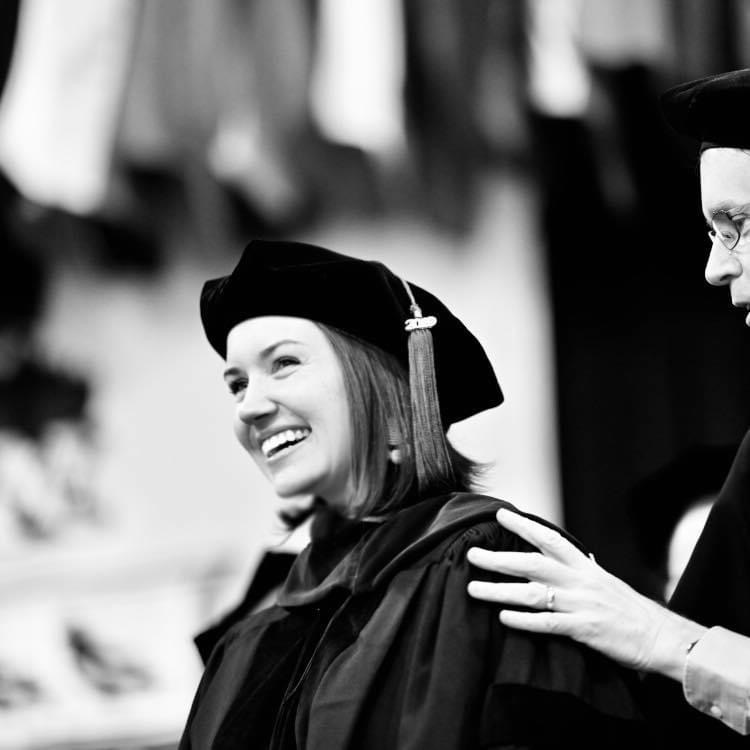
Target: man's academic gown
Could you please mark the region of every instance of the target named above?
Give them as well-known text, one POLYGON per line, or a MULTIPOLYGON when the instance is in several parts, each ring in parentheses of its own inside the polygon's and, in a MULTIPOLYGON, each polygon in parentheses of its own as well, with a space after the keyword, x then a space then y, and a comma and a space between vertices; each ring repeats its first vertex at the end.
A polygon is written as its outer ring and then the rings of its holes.
MULTIPOLYGON (((713 506, 687 566, 669 603, 670 609, 708 627, 717 625, 750 637, 750 432, 747 432, 720 493, 713 506)), ((656 676, 650 676, 647 685, 654 718, 664 725, 664 734, 673 742, 689 747, 731 748, 750 748, 750 736, 739 735, 714 718, 703 714, 690 706, 683 696, 681 684, 656 676)))
POLYGON ((232 623, 224 633, 215 628, 199 644, 208 660, 185 729, 180 750, 268 748, 307 748, 311 750, 426 749, 585 747, 633 747, 642 732, 634 675, 570 640, 508 630, 498 621, 497 606, 470 599, 466 591, 468 580, 494 577, 467 564, 466 553, 471 546, 508 550, 529 550, 529 545, 497 524, 494 513, 507 503, 479 495, 455 494, 420 501, 380 523, 343 523, 338 530, 311 543, 296 560, 275 607, 232 623))

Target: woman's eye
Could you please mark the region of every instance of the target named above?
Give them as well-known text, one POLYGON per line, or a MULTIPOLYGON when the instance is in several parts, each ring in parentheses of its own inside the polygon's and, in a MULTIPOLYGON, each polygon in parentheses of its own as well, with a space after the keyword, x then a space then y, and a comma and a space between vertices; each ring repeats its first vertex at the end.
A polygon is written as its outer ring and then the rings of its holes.
POLYGON ((243 379, 238 379, 232 381, 228 383, 228 388, 230 393, 234 396, 238 395, 244 391, 246 387, 247 381, 243 379))
POLYGON ((278 372, 286 368, 294 366, 299 364, 299 360, 295 357, 289 356, 283 356, 277 358, 273 361, 272 368, 273 373, 278 372))

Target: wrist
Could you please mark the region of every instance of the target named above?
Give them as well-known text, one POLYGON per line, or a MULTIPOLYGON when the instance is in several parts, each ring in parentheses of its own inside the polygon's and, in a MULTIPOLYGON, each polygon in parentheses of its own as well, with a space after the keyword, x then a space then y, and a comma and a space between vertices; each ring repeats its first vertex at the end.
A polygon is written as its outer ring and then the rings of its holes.
POLYGON ((708 629, 676 614, 665 610, 665 616, 655 640, 651 659, 648 666, 649 671, 657 672, 677 681, 682 681, 689 652, 695 644, 708 629))

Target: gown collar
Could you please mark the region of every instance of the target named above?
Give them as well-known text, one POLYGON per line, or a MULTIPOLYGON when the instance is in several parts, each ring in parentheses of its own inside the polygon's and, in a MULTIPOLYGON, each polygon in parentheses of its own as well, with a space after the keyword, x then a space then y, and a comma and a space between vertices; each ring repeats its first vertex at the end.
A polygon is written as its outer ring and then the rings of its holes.
POLYGON ((364 521, 352 522, 339 519, 329 533, 314 535, 312 541, 298 556, 279 594, 278 604, 287 609, 319 603, 336 590, 355 594, 370 590, 388 582, 397 571, 422 556, 429 549, 462 528, 484 520, 492 519, 498 508, 509 504, 489 497, 467 493, 452 493, 422 500, 391 515, 387 520, 377 523, 364 521))

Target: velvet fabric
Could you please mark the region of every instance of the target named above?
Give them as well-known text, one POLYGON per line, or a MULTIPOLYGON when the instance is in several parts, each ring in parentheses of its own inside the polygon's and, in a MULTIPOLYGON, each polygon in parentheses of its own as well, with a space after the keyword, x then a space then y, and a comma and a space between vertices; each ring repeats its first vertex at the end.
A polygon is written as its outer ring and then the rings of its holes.
MULTIPOLYGON (((272 315, 301 317, 331 326, 376 346, 395 356, 408 372, 408 335, 404 327, 405 319, 414 317, 409 308, 410 301, 402 281, 382 263, 357 259, 306 243, 263 240, 255 240, 247 245, 235 269, 228 276, 206 281, 201 296, 201 317, 208 340, 220 356, 226 357, 226 336, 236 324, 253 317, 272 315)), ((409 283, 424 316, 436 316, 437 324, 432 330, 437 387, 443 425, 449 425, 502 403, 503 395, 491 365, 480 343, 435 295, 409 283)))
POLYGON ((713 147, 750 148, 750 69, 741 69, 686 82, 670 89, 661 96, 662 110, 667 121, 676 131, 688 135, 713 147))
POLYGON ((473 578, 493 576, 468 565, 465 552, 474 544, 493 549, 528 550, 530 546, 495 523, 495 512, 507 503, 479 495, 457 494, 427 499, 405 508, 383 523, 345 523, 324 538, 318 538, 298 557, 275 606, 231 625, 213 646, 193 705, 180 750, 257 748, 364 749, 438 748, 447 750, 473 748, 630 747, 643 739, 635 675, 568 639, 534 635, 504 628, 497 618, 497 606, 468 598, 465 585, 473 578))

